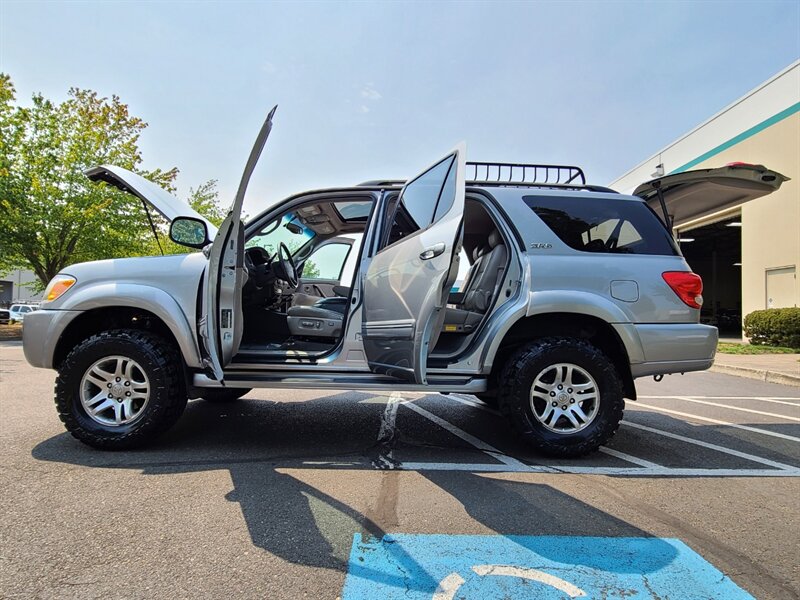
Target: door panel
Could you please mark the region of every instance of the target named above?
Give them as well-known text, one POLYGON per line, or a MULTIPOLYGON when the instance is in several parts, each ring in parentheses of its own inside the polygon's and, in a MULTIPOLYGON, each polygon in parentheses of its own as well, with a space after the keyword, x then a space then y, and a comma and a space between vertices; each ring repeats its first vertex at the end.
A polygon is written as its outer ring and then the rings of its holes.
POLYGON ((298 285, 298 291, 299 291, 305 294, 327 298, 328 297, 333 297, 337 295, 333 290, 333 288, 340 285, 339 280, 319 279, 300 279, 298 285))
POLYGON ((268 115, 258 135, 247 162, 231 209, 221 226, 209 252, 209 263, 206 275, 203 314, 200 329, 205 349, 204 363, 218 381, 223 380, 223 368, 237 352, 241 341, 243 320, 241 294, 248 275, 244 265, 244 226, 241 220, 242 205, 248 183, 271 131, 276 106, 268 115))
MULTIPOLYGON (((465 185, 465 145, 461 144, 444 158, 406 184, 394 209, 394 215, 386 215, 388 226, 382 230, 391 231, 393 220, 399 233, 388 235, 388 245, 377 252, 371 261, 363 281, 363 314, 362 329, 365 351, 371 369, 376 372, 388 374, 422 384, 426 383, 425 364, 441 330, 448 294, 457 273, 453 265, 460 251, 465 185)), ((386 197, 380 209, 386 210, 386 197)))

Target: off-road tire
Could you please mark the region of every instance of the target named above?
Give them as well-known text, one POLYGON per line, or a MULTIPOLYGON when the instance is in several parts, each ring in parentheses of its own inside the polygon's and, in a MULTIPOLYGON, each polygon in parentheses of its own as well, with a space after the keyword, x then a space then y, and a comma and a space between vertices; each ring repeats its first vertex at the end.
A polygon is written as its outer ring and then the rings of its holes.
POLYGON ((542 454, 558 457, 579 457, 593 452, 611 439, 616 432, 623 416, 624 406, 623 386, 613 363, 597 348, 586 341, 574 338, 551 337, 535 341, 523 347, 510 357, 501 374, 501 385, 498 395, 498 407, 524 440, 542 454), (545 367, 560 363, 572 363, 588 371, 596 381, 600 400, 597 414, 585 429, 567 434, 557 433, 549 430, 534 417, 530 401, 530 392, 535 378, 545 367))
POLYGON ((182 414, 187 402, 186 390, 179 355, 175 348, 160 337, 149 332, 129 329, 119 329, 93 335, 76 346, 61 364, 55 384, 55 403, 60 418, 69 432, 77 439, 95 448, 106 450, 121 450, 143 445, 150 442, 172 426, 182 414), (150 396, 141 416, 127 425, 113 426, 104 426, 88 416, 80 401, 80 386, 83 375, 94 362, 104 357, 114 355, 126 356, 136 361, 145 372, 150 382, 150 396))
POLYGON ((219 403, 221 404, 235 402, 243 396, 251 391, 251 388, 204 388, 202 389, 196 390, 201 400, 212 403, 219 403))

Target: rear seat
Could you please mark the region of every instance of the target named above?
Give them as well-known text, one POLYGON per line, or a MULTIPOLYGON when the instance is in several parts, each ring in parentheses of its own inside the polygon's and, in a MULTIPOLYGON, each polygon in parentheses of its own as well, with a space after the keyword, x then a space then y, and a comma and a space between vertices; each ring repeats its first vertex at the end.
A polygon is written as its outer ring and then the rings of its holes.
POLYGON ((471 333, 480 322, 486 312, 492 304, 495 295, 501 284, 508 257, 508 251, 499 232, 495 230, 488 237, 488 247, 478 247, 474 254, 476 260, 471 266, 465 281, 465 287, 462 298, 462 302, 454 307, 449 306, 446 310, 443 332, 448 333, 471 333))

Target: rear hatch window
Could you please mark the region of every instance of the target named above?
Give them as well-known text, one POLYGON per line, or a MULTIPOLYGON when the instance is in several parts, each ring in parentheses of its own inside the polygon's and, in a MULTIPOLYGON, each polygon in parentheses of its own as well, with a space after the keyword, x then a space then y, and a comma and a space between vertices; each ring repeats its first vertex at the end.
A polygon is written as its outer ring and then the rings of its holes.
POLYGON ((679 251, 672 236, 647 203, 623 200, 608 201, 586 197, 524 196, 523 200, 565 244, 578 251, 601 253, 658 255, 680 255, 679 251))

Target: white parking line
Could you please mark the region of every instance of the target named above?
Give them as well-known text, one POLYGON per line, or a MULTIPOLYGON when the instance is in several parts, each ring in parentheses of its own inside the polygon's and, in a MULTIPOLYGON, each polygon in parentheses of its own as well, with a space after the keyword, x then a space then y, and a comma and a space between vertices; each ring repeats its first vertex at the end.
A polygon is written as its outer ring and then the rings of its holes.
POLYGON ((674 396, 673 398, 682 401, 717 407, 744 412, 788 420, 796 422, 800 422, 800 418, 752 409, 727 405, 709 401, 697 399, 693 397, 683 396, 674 396))
POLYGON ((685 477, 800 477, 800 468, 784 469, 726 469, 704 468, 678 468, 660 467, 656 468, 612 467, 582 467, 567 465, 548 466, 544 465, 527 465, 520 463, 520 466, 503 465, 499 464, 465 463, 404 462, 398 467, 404 470, 427 471, 459 471, 474 472, 554 474, 575 474, 617 476, 648 476, 685 477))
POLYGON ((486 412, 502 417, 502 414, 497 410, 479 401, 464 397, 459 395, 454 394, 450 394, 445 396, 462 404, 477 408, 486 412))
POLYGON ((787 401, 780 399, 760 397, 747 398, 752 399, 760 401, 768 402, 772 403, 785 405, 792 406, 800 408, 800 398, 797 398, 798 402, 793 402, 787 401))
POLYGON ((644 467, 658 469, 666 468, 661 465, 612 449, 605 447, 600 447, 599 451, 606 454, 626 461, 644 467))
MULTIPOLYGON (((600 447, 601 452, 640 466, 636 467, 604 467, 565 465, 529 465, 509 456, 409 400, 400 403, 503 464, 431 462, 395 462, 395 468, 406 470, 425 471, 453 471, 498 473, 578 474, 614 476, 714 477, 800 477, 800 467, 796 467, 654 428, 624 421, 625 425, 640 429, 756 462, 774 468, 764 469, 675 468, 667 467, 610 448, 600 447)), ((643 404, 638 404, 645 408, 701 420, 800 442, 795 437, 719 420, 643 404)), ((497 412, 468 398, 452 395, 446 395, 462 404, 497 412)))
MULTIPOLYGON (((687 396, 685 395, 681 397, 688 397, 698 399, 721 400, 755 400, 800 407, 800 397, 785 397, 743 396, 703 396, 693 395, 687 396), (796 402, 791 402, 792 399, 796 402)), ((677 396, 663 395, 638 395, 638 398, 653 399, 673 399, 677 396)))
POLYGON ((405 401, 403 405, 470 444, 506 465, 515 468, 524 468, 528 466, 516 459, 506 455, 499 450, 424 409, 410 401, 405 401))
POLYGON ((395 462, 393 456, 393 443, 396 436, 396 419, 398 408, 403 399, 399 392, 392 392, 388 400, 384 411, 381 416, 381 421, 377 439, 377 443, 381 449, 380 453, 375 460, 375 466, 384 469, 390 469, 395 468, 395 462))
POLYGON ((645 408, 658 412, 680 416, 721 425, 760 434, 796 442, 800 442, 800 438, 780 433, 725 421, 672 410, 656 406, 641 403, 637 401, 636 405, 645 408))
POLYGON ((695 439, 670 432, 639 424, 623 420, 622 424, 628 427, 642 430, 659 435, 702 447, 748 460, 749 461, 759 463, 779 469, 790 470, 798 468, 793 466, 763 458, 758 456, 695 439))

